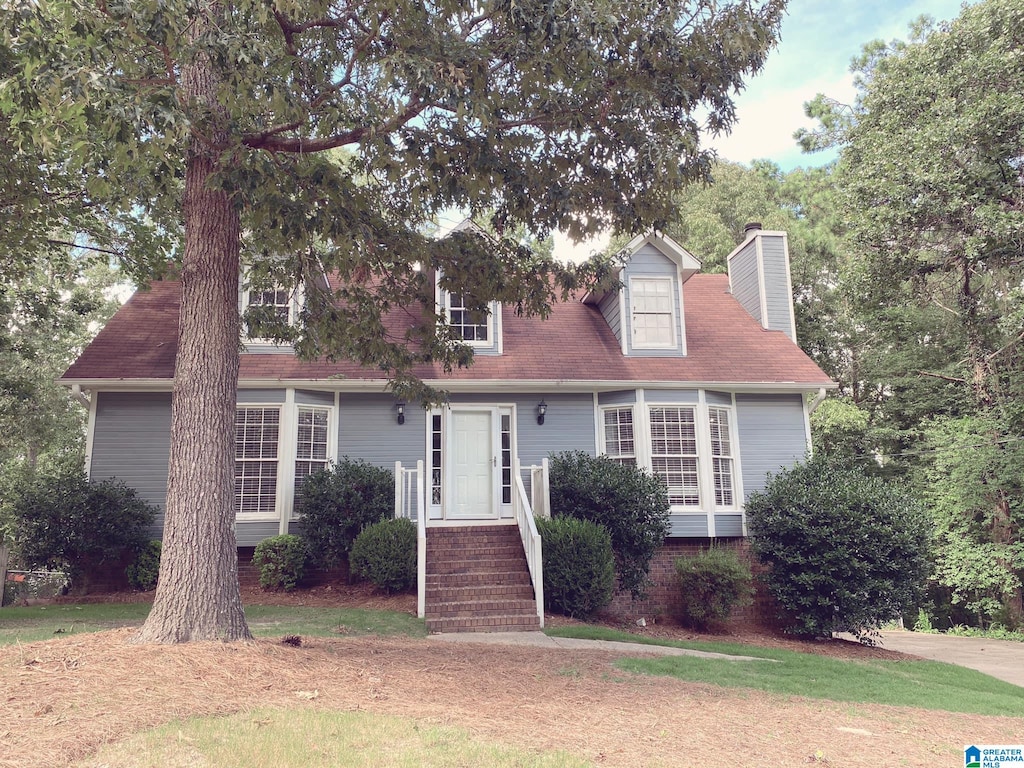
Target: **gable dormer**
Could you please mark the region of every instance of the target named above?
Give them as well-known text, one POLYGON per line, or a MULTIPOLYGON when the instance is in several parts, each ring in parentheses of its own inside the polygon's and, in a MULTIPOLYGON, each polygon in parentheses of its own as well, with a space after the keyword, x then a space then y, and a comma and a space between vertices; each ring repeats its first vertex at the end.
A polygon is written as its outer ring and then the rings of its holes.
POLYGON ((435 274, 435 297, 438 315, 444 317, 455 336, 473 349, 475 355, 500 355, 502 351, 502 335, 501 304, 496 301, 489 302, 486 314, 475 313, 468 309, 462 296, 444 289, 440 287, 441 274, 438 270, 435 274))
POLYGON ((658 232, 636 237, 620 251, 619 258, 623 265, 616 270, 620 288, 598 293, 588 293, 583 301, 597 306, 620 342, 623 355, 639 357, 682 357, 686 355, 686 341, 682 285, 700 269, 700 263, 695 257, 666 235, 658 232))

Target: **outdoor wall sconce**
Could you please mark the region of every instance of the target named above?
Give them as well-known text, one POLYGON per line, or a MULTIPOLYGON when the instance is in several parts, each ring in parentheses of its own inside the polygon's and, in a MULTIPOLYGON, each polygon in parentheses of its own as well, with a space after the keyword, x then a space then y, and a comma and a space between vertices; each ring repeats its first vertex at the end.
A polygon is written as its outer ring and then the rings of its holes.
POLYGON ((542 400, 537 407, 537 424, 542 426, 545 422, 545 418, 547 407, 546 401, 542 400))
POLYGON ((404 401, 400 401, 396 404, 397 416, 397 423, 402 426, 405 422, 405 408, 406 404, 404 401))

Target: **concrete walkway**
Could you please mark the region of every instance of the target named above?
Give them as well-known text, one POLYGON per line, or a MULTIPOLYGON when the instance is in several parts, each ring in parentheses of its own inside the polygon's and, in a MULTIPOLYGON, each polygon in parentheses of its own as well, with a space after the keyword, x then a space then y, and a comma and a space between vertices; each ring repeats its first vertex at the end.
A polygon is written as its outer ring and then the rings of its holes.
POLYGON ((1024 643, 1019 642, 902 631, 882 631, 881 648, 917 655, 926 658, 971 668, 1018 686, 1024 686, 1024 643))
POLYGON ((747 656, 731 655, 669 647, 614 641, 607 641, 551 637, 539 631, 524 632, 458 633, 431 634, 427 637, 433 641, 454 643, 499 644, 567 650, 592 650, 609 651, 633 655, 689 656, 732 661, 763 661, 774 662, 774 660, 747 656))
MULTIPOLYGON (((903 631, 883 631, 880 646, 887 649, 970 668, 1024 688, 1024 643, 903 631)), ((632 655, 657 655, 688 656, 736 661, 775 661, 755 657, 724 654, 616 641, 606 641, 551 637, 538 632, 457 633, 432 634, 428 637, 431 641, 454 643, 498 644, 567 650, 594 650, 609 651, 632 655)), ((844 638, 853 641, 852 635, 844 638)))

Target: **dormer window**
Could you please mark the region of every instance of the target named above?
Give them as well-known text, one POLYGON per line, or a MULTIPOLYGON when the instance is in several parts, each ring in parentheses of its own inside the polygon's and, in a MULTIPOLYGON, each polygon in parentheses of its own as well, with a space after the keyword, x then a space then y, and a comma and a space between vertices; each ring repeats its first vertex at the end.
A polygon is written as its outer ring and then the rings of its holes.
POLYGON ((671 349, 677 346, 676 331, 675 303, 673 299, 673 279, 665 277, 635 277, 630 280, 631 324, 633 337, 632 346, 638 349, 671 349))
POLYGON ((276 287, 271 289, 257 290, 251 289, 246 291, 245 309, 256 306, 273 307, 273 312, 280 321, 289 324, 293 322, 293 304, 290 291, 276 287))
POLYGON ((455 335, 470 344, 491 345, 493 336, 492 331, 492 318, 489 313, 484 317, 480 317, 479 313, 474 313, 467 309, 463 296, 456 294, 446 293, 446 309, 448 322, 455 335), (481 319, 485 322, 475 322, 481 319))
POLYGON ((243 335, 248 343, 282 343, 277 340, 283 328, 297 324, 303 292, 301 288, 293 289, 273 284, 255 285, 243 280, 240 285, 239 298, 239 310, 243 320, 243 335), (278 328, 278 334, 272 331, 278 328))

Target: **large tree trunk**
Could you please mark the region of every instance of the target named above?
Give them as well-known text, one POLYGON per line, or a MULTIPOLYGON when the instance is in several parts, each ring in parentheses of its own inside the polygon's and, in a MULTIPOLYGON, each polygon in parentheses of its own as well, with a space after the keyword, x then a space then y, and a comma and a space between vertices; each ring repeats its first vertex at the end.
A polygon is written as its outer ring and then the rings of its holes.
MULTIPOLYGON (((154 607, 135 640, 168 643, 219 639, 227 641, 251 639, 242 608, 237 569, 234 484, 234 422, 239 360, 239 319, 237 301, 240 236, 239 212, 226 192, 210 188, 208 181, 217 169, 224 134, 207 134, 208 144, 192 138, 187 165, 184 198, 185 247, 182 265, 182 300, 172 405, 171 444, 162 556, 154 607)), ((208 61, 203 57, 182 70, 182 92, 189 101, 215 104, 216 76, 208 61)), ((197 20, 195 35, 216 12, 216 6, 205 8, 206 18, 197 20)))

